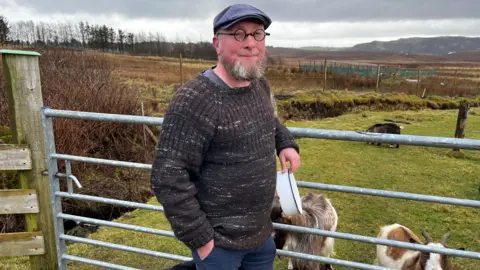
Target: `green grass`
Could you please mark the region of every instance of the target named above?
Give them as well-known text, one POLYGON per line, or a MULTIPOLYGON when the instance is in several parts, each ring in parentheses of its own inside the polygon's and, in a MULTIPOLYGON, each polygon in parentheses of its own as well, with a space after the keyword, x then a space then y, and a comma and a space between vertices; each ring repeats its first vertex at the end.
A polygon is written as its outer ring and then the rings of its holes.
MULTIPOLYGON (((480 200, 478 173, 480 169, 480 152, 464 151, 462 159, 448 156, 450 149, 422 147, 401 145, 399 149, 371 145, 361 142, 309 139, 298 139, 301 148, 302 166, 295 175, 298 180, 398 191, 480 200)), ((472 208, 359 195, 334 192, 314 191, 327 194, 338 211, 339 219, 338 231, 376 237, 380 226, 391 223, 400 223, 409 227, 420 236, 420 229, 425 229, 437 240, 448 231, 452 232, 448 244, 455 248, 462 247, 472 251, 480 251, 480 210, 472 208)), ((381 112, 363 112, 315 121, 286 122, 288 126, 347 130, 364 130, 373 123, 380 122, 385 118, 407 120, 413 124, 408 125, 404 124, 403 134, 452 137, 455 130, 457 110, 439 111, 423 110, 423 111, 381 112)), ((174 239, 110 228, 101 228, 89 238, 120 244, 189 256, 189 252, 181 243, 174 239)), ((141 255, 80 244, 73 244, 68 247, 68 254, 97 259, 143 269, 164 269, 176 262, 141 255)), ((336 258, 372 264, 375 257, 375 246, 370 244, 337 239, 335 243, 336 258)), ((118 222, 169 230, 171 229, 162 214, 144 210, 136 210, 116 220, 118 222)), ((473 108, 467 122, 466 137, 480 139, 480 117, 473 108)), ((461 258, 451 258, 455 268, 468 270, 479 269, 480 261, 461 258)), ((72 263, 69 269, 99 269, 88 265, 72 263)), ((275 269, 286 269, 286 259, 277 259, 275 269)), ((155 198, 148 203, 156 204, 155 198)), ((306 193, 307 189, 301 189, 301 193, 306 193)), ((9 263, 0 259, 0 266, 4 262, 9 263)))

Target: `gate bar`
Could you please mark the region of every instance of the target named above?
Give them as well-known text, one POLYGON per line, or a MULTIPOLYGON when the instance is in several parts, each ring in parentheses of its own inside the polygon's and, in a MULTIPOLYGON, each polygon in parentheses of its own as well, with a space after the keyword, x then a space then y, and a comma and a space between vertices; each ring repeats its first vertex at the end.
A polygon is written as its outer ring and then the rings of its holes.
POLYGON ((83 263, 91 265, 103 267, 108 269, 123 270, 140 270, 142 269, 133 268, 115 264, 105 262, 96 260, 88 259, 86 258, 69 255, 64 254, 62 257, 62 260, 66 260, 71 261, 83 263))
POLYGON ((274 223, 274 228, 280 230, 319 235, 327 237, 337 238, 342 239, 379 245, 392 246, 401 248, 442 254, 466 258, 476 259, 480 259, 480 252, 476 252, 459 250, 450 248, 444 248, 419 244, 415 244, 394 240, 389 240, 373 237, 359 235, 347 233, 335 232, 320 229, 316 229, 305 227, 289 225, 286 224, 274 223))
POLYGON ((60 197, 76 199, 84 200, 102 203, 115 205, 133 208, 138 208, 148 210, 158 211, 163 212, 164 208, 161 206, 152 205, 143 203, 139 203, 128 201, 107 198, 95 196, 80 194, 71 193, 58 191, 54 194, 59 197, 60 197))
POLYGON ((106 165, 122 167, 134 168, 139 169, 151 170, 153 165, 149 164, 148 164, 133 162, 120 161, 116 160, 104 159, 87 157, 70 155, 66 154, 55 154, 50 154, 50 158, 54 159, 63 160, 67 160, 81 162, 89 163, 93 164, 106 165))
POLYGON ((394 270, 394 269, 368 264, 366 264, 350 261, 335 259, 331 258, 308 254, 289 251, 285 250, 281 250, 277 249, 277 255, 285 256, 314 261, 317 261, 326 264, 332 264, 347 267, 351 267, 356 269, 375 270, 394 270))
MULTIPOLYGON (((170 237, 175 237, 173 232, 171 231, 158 230, 144 227, 101 220, 97 219, 83 217, 60 213, 57 218, 60 218, 84 222, 92 224, 118 228, 153 234, 170 237)), ((314 256, 300 253, 281 250, 277 250, 277 254, 280 255, 292 257, 298 257, 296 258, 311 260, 343 266, 350 267, 356 267, 359 269, 388 269, 377 266, 371 267, 370 265, 342 260, 327 258, 328 257, 314 256)), ((134 269, 132 268, 114 268, 117 269, 134 269)))
POLYGON ((48 109, 44 109, 45 116, 51 117, 66 118, 86 120, 101 121, 121 123, 134 124, 139 124, 157 126, 163 124, 163 118, 155 117, 142 116, 130 115, 119 114, 99 113, 92 112, 74 111, 68 110, 48 109))
POLYGON ((92 224, 100 226, 105 226, 123 229, 130 230, 138 232, 153 234, 161 236, 172 237, 176 237, 172 231, 162 230, 155 229, 141 226, 125 224, 121 223, 102 220, 98 219, 90 218, 79 216, 60 213, 56 216, 65 220, 70 220, 92 224))
POLYGON ((476 139, 454 138, 429 136, 389 134, 385 133, 378 133, 364 132, 350 131, 330 130, 324 129, 304 128, 288 127, 288 128, 292 134, 298 137, 335 140, 365 142, 372 142, 388 144, 397 144, 429 147, 442 148, 450 148, 474 150, 480 150, 480 140, 476 139))
POLYGON ((78 237, 63 234, 59 236, 61 240, 69 241, 86 244, 115 249, 128 252, 132 252, 140 254, 147 255, 160 258, 170 259, 178 261, 190 261, 192 258, 188 257, 172 254, 139 248, 123 245, 116 244, 108 242, 101 241, 78 237))
MULTIPOLYGON (((364 142, 375 142, 387 144, 396 144, 421 146, 443 148, 450 148, 476 150, 480 150, 480 140, 460 138, 425 136, 414 135, 384 134, 366 132, 331 130, 323 129, 307 128, 287 127, 293 135, 298 137, 337 140, 364 142)), ((43 113, 49 117, 54 117, 78 119, 124 123, 160 126, 163 122, 164 118, 142 116, 115 114, 99 113, 52 109, 46 108, 43 113)))
POLYGON ((445 197, 429 195, 411 193, 391 191, 375 189, 355 187, 328 184, 309 182, 301 181, 297 181, 297 185, 300 187, 311 188, 316 189, 358 194, 383 197, 412 200, 417 201, 421 201, 462 206, 480 208, 480 201, 474 200, 453 198, 451 197, 445 197))
MULTIPOLYGON (((329 237, 350 240, 361 242, 391 246, 415 250, 439 253, 444 254, 467 258, 480 259, 480 253, 476 252, 458 250, 454 249, 433 247, 424 245, 407 243, 393 240, 386 240, 375 237, 364 236, 346 233, 336 232, 299 226, 289 225, 277 223, 273 223, 275 229, 304 233, 309 233, 329 237)), ((132 206, 132 202, 110 199, 80 194, 70 194, 66 192, 55 192, 58 196, 98 202, 108 203, 112 202, 118 205, 130 207, 132 206)), ((158 210, 158 206, 148 205, 150 204, 134 203, 137 207, 149 210, 158 210), (155 209, 151 208, 155 206, 155 209)), ((103 221, 105 222, 103 223, 110 224, 110 222, 103 221)), ((158 211, 163 211, 163 206, 161 210, 158 211)), ((127 229, 131 229, 126 227, 123 225, 127 229)))
MULTIPOLYGON (((463 206, 480 208, 480 201, 439 196, 427 195, 411 193, 375 189, 354 187, 317 183, 311 182, 297 181, 298 186, 302 187, 327 190, 350 193, 383 197, 404 199, 437 203, 463 206)), ((50 158, 65 160, 75 161, 96 164, 116 166, 152 170, 152 165, 150 164, 138 163, 95 158, 62 154, 52 154, 50 158)))

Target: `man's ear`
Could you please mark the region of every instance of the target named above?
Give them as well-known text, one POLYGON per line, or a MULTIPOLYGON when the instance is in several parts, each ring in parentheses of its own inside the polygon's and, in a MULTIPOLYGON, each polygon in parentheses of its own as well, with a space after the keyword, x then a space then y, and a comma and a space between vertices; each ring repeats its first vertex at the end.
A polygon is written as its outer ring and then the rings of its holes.
POLYGON ((220 41, 218 37, 216 36, 215 35, 212 39, 212 43, 217 53, 218 56, 220 51, 220 47, 219 43, 220 41))

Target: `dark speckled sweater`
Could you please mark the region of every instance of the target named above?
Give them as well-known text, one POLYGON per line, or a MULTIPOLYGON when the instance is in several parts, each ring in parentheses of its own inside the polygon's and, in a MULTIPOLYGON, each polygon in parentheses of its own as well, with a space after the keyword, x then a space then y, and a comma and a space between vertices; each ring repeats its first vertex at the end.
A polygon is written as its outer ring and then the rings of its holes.
POLYGON ((164 206, 165 214, 177 238, 192 249, 200 248, 213 238, 216 245, 233 249, 244 249, 260 247, 268 238, 273 228, 270 219, 270 215, 276 182, 276 157, 283 148, 292 147, 299 151, 294 139, 286 127, 282 125, 275 116, 271 103, 269 87, 265 79, 253 81, 249 87, 239 88, 230 88, 216 84, 201 74, 178 89, 168 107, 162 126, 159 143, 156 149, 151 178, 152 187, 158 201, 164 206))

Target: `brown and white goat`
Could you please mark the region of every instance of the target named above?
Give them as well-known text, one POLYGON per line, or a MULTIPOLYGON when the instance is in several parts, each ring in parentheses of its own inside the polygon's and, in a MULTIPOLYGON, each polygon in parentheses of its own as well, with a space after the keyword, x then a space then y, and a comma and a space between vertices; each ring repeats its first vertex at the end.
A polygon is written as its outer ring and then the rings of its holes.
MULTIPOLYGON (((337 212, 331 203, 329 199, 323 195, 310 193, 301 198, 302 203, 303 213, 295 216, 287 217, 283 216, 278 219, 278 211, 272 211, 272 214, 276 213, 277 217, 272 217, 272 220, 275 222, 298 226, 332 231, 336 231, 338 220, 337 212)), ((276 230, 274 236, 277 247, 281 246, 286 250, 314 255, 318 255, 328 257, 335 255, 334 250, 334 238, 311 234, 276 230)), ((289 261, 288 270, 309 270, 334 269, 331 265, 302 259, 292 258, 289 261)), ((274 203, 274 209, 279 207, 278 201, 274 203)))
MULTIPOLYGON (((396 269, 407 270, 418 270, 422 269, 427 270, 452 270, 452 268, 449 257, 446 255, 406 249, 390 246, 377 245, 377 257, 376 261, 379 266, 396 269)), ((380 231, 377 237, 384 239, 400 241, 419 244, 425 244, 408 228, 399 224, 393 224, 381 227, 380 231)), ((425 245, 437 247, 445 247, 450 234, 446 233, 441 239, 439 243, 434 241, 426 232, 421 232, 427 242, 425 245)))

